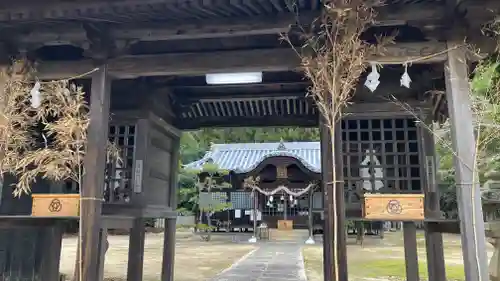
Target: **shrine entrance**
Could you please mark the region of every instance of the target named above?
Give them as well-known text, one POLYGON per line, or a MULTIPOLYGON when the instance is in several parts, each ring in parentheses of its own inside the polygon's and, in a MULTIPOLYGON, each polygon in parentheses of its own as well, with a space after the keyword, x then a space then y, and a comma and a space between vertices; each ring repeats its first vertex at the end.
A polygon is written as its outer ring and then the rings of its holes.
MULTIPOLYGON (((269 126, 320 127, 319 158, 300 157, 290 148, 255 161, 256 166, 247 165, 251 158, 238 156, 244 167, 235 167, 234 187, 239 189, 242 208, 261 210, 263 219, 278 227, 279 221, 292 221, 291 227, 321 224, 324 232, 324 279, 347 281, 346 219, 367 222, 381 220, 366 217, 362 207, 368 197, 389 192, 408 196, 425 194, 425 214, 405 221, 405 254, 407 281, 419 281, 415 220, 425 223, 428 276, 431 281, 446 281, 442 232, 461 232, 467 281, 482 281, 487 277, 484 229, 478 186, 473 181, 471 148, 475 144, 468 82, 468 60, 476 58, 463 45, 465 37, 484 52, 493 52, 497 43, 479 36, 482 27, 499 15, 499 0, 464 1, 388 0, 384 5, 373 7, 376 16, 360 37, 379 51, 366 57, 365 63, 391 65, 380 70, 379 79, 368 90, 361 81, 345 111, 346 115, 333 141, 313 98, 307 94, 311 84, 299 70, 303 65, 295 50, 282 39, 281 33, 288 34, 293 47, 299 49, 305 44, 299 31, 324 13, 324 1, 315 0, 293 1, 250 0, 246 1, 134 0, 65 1, 47 0, 41 4, 34 1, 8 1, 0 7, 0 57, 4 71, 12 67, 11 58, 22 58, 34 66, 34 81, 71 80, 84 87, 90 101, 90 119, 82 194, 82 213, 83 280, 101 280, 104 272, 103 238, 107 228, 127 229, 130 233, 127 280, 141 280, 144 268, 145 220, 149 218, 165 219, 165 237, 161 281, 172 281, 174 268, 179 151, 181 131, 216 127, 269 126), (439 210, 439 193, 436 182, 436 163, 433 135, 415 124, 415 118, 428 127, 435 120, 444 120, 449 117, 454 138, 453 147, 457 152, 456 161, 456 181, 462 191, 457 200, 461 220, 442 220, 439 210), (116 139, 125 152, 123 165, 106 167, 105 148, 109 138, 116 139), (258 185, 262 191, 258 200, 248 200, 251 191, 243 187, 243 179, 260 177, 258 185), (214 73, 220 75, 246 74, 243 84, 229 79, 213 79, 214 73), (379 47, 377 39, 396 32, 393 44, 379 47), (312 182, 319 184, 313 194, 302 194, 312 182), (392 96, 415 111, 394 103, 392 96), (306 198, 312 202, 305 217, 306 198), (335 183, 332 168, 338 169, 335 183), (273 193, 280 185, 288 188, 273 193)), ((12 245, 27 245, 9 256, 11 247, 0 239, 0 274, 27 280, 56 280, 58 276, 63 224, 79 218, 80 214, 65 218, 31 216, 32 198, 27 196, 17 202, 4 187, 0 204, 0 224, 12 245), (38 237, 18 235, 20 230, 43 234, 38 237), (23 265, 8 266, 21 260, 23 265)), ((59 183, 45 183, 35 191, 56 194, 65 193, 59 183)))

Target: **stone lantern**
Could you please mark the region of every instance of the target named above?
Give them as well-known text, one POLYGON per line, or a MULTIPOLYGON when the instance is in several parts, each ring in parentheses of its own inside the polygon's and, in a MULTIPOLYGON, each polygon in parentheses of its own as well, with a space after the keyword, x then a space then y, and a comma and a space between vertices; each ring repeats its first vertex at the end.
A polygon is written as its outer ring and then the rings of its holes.
POLYGON ((500 281, 500 218, 498 210, 500 210, 500 171, 490 171, 485 174, 487 180, 483 186, 483 190, 481 194, 482 200, 483 210, 485 218, 485 226, 486 234, 489 239, 489 241, 494 247, 494 253, 490 261, 489 268, 490 281, 500 281))

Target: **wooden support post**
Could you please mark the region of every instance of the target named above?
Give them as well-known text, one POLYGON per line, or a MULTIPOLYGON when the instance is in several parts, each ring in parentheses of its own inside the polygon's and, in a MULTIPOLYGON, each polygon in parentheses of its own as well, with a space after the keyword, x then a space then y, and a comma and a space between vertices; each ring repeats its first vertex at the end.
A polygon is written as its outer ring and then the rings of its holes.
POLYGON ((465 47, 459 47, 463 42, 456 41, 448 44, 448 59, 445 66, 446 94, 450 118, 452 138, 452 144, 455 154, 454 160, 455 170, 455 178, 457 187, 457 201, 460 221, 461 237, 466 281, 488 281, 488 264, 486 250, 486 240, 479 184, 474 174, 474 152, 476 147, 470 97, 469 78, 466 60, 466 52, 465 47))
MULTIPOLYGON (((164 225, 164 240, 163 257, 162 266, 161 281, 174 281, 174 272, 175 250, 175 245, 176 241, 175 237, 176 231, 176 217, 172 218, 166 218, 164 225)), ((171 164, 171 173, 169 190, 170 206, 175 210, 177 206, 177 195, 176 195, 178 180, 178 174, 180 151, 180 138, 175 138, 173 141, 171 164)))
MULTIPOLYGON (((435 148, 434 135, 427 129, 421 128, 421 144, 424 156, 421 160, 421 163, 424 163, 425 181, 423 189, 425 194, 425 218, 435 218, 437 219, 441 217, 439 198, 439 192, 436 180, 438 168, 435 148)), ((446 281, 446 271, 443 244, 443 238, 441 233, 433 232, 429 231, 429 224, 424 222, 427 260, 427 265, 429 280, 446 281)), ((432 129, 432 123, 430 122, 426 122, 428 127, 432 129)))
POLYGON ((106 149, 108 137, 110 94, 111 83, 107 71, 107 65, 101 65, 97 71, 92 74, 92 81, 90 103, 90 122, 88 129, 87 149, 84 161, 84 165, 85 173, 83 177, 83 184, 81 188, 81 230, 82 246, 81 250, 83 259, 82 264, 83 269, 82 272, 81 280, 85 281, 90 280, 98 280, 99 266, 98 262, 99 258, 99 234, 101 227, 101 219, 102 203, 104 184, 104 175, 106 156, 106 149))
POLYGON ((287 215, 288 207, 288 200, 287 196, 288 197, 286 193, 285 193, 284 197, 283 206, 283 213, 284 215, 283 219, 286 220, 288 219, 288 213, 287 215))
POLYGON ((311 187, 309 191, 309 203, 308 222, 309 234, 309 238, 313 238, 314 236, 313 214, 313 206, 314 202, 313 198, 314 194, 314 188, 311 187))
POLYGON ((98 266, 99 264, 98 279, 96 280, 100 281, 104 280, 105 257, 107 251, 109 247, 108 240, 108 229, 104 228, 100 230, 99 237, 99 246, 98 244, 99 251, 99 255, 98 266))
POLYGON ((62 224, 57 223, 53 226, 48 226, 43 232, 43 242, 41 245, 43 248, 43 258, 41 261, 41 267, 40 280, 59 280, 59 273, 61 254, 62 243, 63 233, 64 228, 62 224))
POLYGON ((365 231, 365 222, 361 221, 357 221, 355 222, 356 232, 356 242, 359 242, 362 247, 364 243, 365 231))
POLYGON ((253 230, 254 236, 257 240, 258 237, 257 226, 257 216, 258 202, 258 198, 259 192, 254 189, 252 190, 253 206, 253 230))
POLYGON ((414 222, 404 222, 403 227, 405 260, 406 270, 406 281, 418 281, 420 280, 419 276, 418 255, 417 243, 416 230, 416 226, 414 222))
POLYGON ((333 281, 338 274, 334 271, 338 269, 339 281, 348 281, 346 249, 345 214, 344 199, 344 185, 342 181, 343 176, 342 157, 341 153, 342 149, 340 124, 336 127, 335 142, 335 159, 332 159, 332 144, 330 130, 323 122, 320 122, 321 150, 322 160, 321 158, 323 191, 324 197, 324 235, 323 239, 324 261, 324 281, 333 281), (333 182, 333 167, 337 174, 337 183, 333 182), (337 260, 335 265, 334 252, 337 247, 337 260), (336 219, 337 229, 334 228, 334 223, 336 219), (336 232, 337 240, 333 240, 336 232), (336 201, 333 201, 335 191, 336 201), (336 217, 334 214, 334 207, 336 212, 336 217))
POLYGON ((145 223, 144 219, 136 218, 133 223, 133 226, 130 233, 129 242, 128 264, 127 273, 127 281, 142 281, 143 277, 144 252, 145 240, 145 223))
POLYGON ((161 281, 174 281, 174 271, 175 249, 175 244, 176 222, 176 218, 166 218, 165 221, 164 240, 163 257, 162 272, 162 276, 161 281))

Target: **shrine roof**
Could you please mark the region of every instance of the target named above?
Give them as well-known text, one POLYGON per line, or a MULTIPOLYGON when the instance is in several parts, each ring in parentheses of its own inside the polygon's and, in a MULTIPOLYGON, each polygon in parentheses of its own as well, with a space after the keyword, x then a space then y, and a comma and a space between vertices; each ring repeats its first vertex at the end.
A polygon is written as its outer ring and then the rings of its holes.
POLYGON ((186 168, 195 169, 200 169, 206 163, 213 163, 222 169, 233 171, 237 173, 243 173, 251 171, 265 159, 278 156, 292 157, 298 160, 307 168, 314 172, 321 173, 321 154, 319 142, 276 142, 274 143, 241 143, 219 144, 213 144, 210 150, 206 153, 204 157, 194 162, 185 165, 186 168))

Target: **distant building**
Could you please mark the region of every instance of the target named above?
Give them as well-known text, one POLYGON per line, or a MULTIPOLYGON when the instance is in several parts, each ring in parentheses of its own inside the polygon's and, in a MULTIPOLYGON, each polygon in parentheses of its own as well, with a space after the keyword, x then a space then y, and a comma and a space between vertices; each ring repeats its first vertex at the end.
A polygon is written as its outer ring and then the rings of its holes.
MULTIPOLYGON (((294 228, 308 228, 309 211, 313 211, 313 218, 317 228, 321 227, 323 204, 320 186, 316 186, 313 193, 305 189, 314 181, 319 182, 321 174, 321 155, 319 142, 280 142, 278 143, 261 143, 213 144, 204 157, 197 161, 185 165, 186 168, 195 169, 201 169, 205 163, 215 163, 219 168, 231 171, 229 178, 233 188, 211 193, 211 200, 219 200, 232 203, 228 210, 213 215, 212 225, 224 222, 230 221, 233 228, 251 228, 253 217, 252 211, 254 204, 251 194, 251 189, 243 187, 243 180, 249 176, 260 177, 260 188, 266 192, 271 192, 281 186, 287 187, 272 195, 259 194, 256 204, 258 211, 258 220, 264 222, 271 228, 277 227, 278 220, 292 220, 294 228), (287 189, 296 194, 306 192, 298 196, 292 196, 285 190, 287 189), (312 207, 309 199, 312 193, 312 207)), ((201 195, 200 200, 210 200, 205 193, 201 195)))

